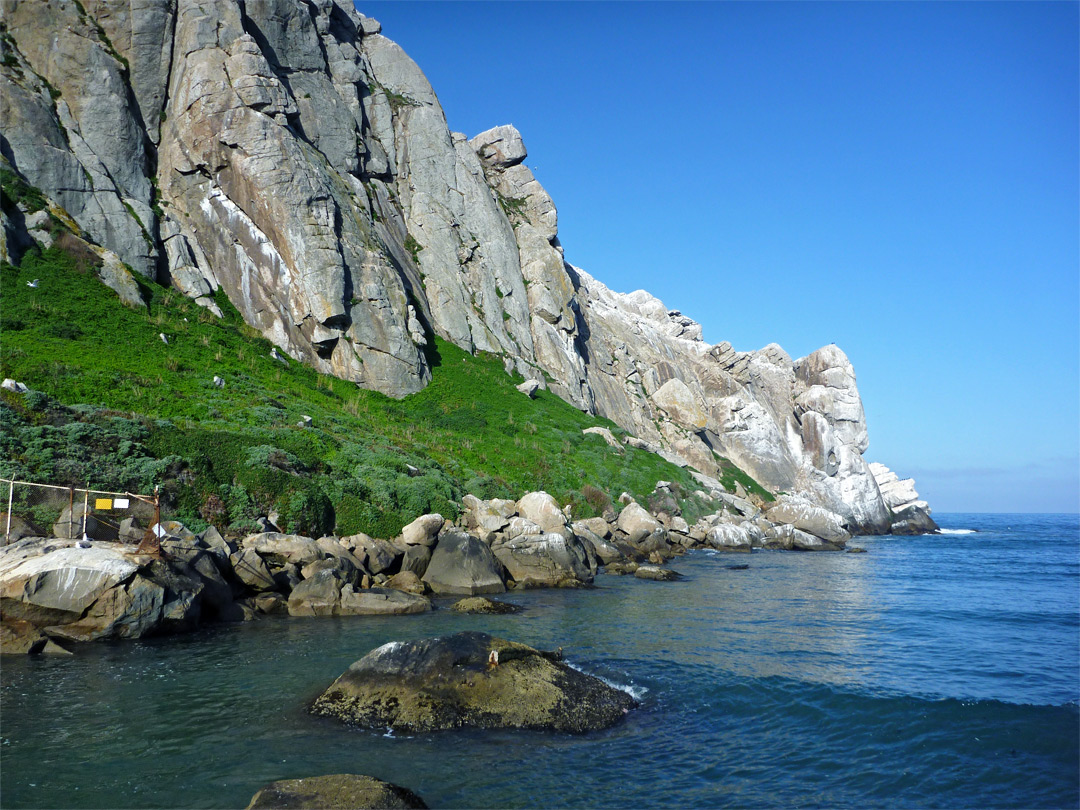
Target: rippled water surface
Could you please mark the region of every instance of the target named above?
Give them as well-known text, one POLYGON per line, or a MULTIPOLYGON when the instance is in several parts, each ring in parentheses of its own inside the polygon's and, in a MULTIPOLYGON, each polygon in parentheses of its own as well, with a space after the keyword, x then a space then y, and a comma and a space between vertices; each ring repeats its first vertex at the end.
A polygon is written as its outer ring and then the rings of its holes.
POLYGON ((1076 516, 944 515, 943 527, 979 531, 917 538, 857 538, 869 554, 694 553, 673 563, 687 578, 672 584, 601 575, 594 591, 532 591, 503 597, 527 607, 519 616, 459 616, 448 611, 401 618, 271 619, 166 639, 90 646, 70 658, 4 658, 0 680, 0 805, 7 807, 245 807, 256 789, 275 779, 340 772, 366 773, 411 787, 433 807, 1076 807, 1080 801, 1080 543, 1076 516), (306 714, 305 706, 354 660, 385 641, 443 634, 476 628, 543 648, 563 647, 570 662, 640 694, 643 705, 613 730, 577 737, 524 732, 451 732, 413 737, 354 730, 306 714))

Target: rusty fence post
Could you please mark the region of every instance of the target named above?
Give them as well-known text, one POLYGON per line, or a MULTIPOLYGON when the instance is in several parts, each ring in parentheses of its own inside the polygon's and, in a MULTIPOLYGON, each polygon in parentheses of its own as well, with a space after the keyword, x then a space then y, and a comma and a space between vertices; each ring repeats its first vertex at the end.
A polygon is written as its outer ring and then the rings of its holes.
POLYGON ((11 524, 12 518, 13 499, 14 479, 9 482, 9 494, 7 510, 7 516, 5 534, 5 543, 7 543, 10 537, 11 524))

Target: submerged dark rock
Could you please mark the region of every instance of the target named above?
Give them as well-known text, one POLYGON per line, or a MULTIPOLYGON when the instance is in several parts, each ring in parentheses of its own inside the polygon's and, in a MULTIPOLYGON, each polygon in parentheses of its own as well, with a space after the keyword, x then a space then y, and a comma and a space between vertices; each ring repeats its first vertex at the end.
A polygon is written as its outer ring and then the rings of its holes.
POLYGON ((364 727, 418 732, 467 727, 490 728, 521 728, 578 733, 607 728, 639 704, 631 696, 561 662, 559 656, 479 632, 463 632, 455 635, 409 642, 392 642, 377 648, 352 665, 313 705, 310 711, 364 727))
POLYGON ((520 606, 481 597, 468 597, 457 602, 451 606, 451 610, 462 613, 477 614, 508 614, 517 613, 523 610, 520 606))
POLYGON ((366 775, 337 774, 276 781, 259 790, 253 797, 246 810, 305 810, 309 808, 321 810, 364 810, 380 808, 391 810, 402 810, 428 808, 422 799, 411 790, 366 775))

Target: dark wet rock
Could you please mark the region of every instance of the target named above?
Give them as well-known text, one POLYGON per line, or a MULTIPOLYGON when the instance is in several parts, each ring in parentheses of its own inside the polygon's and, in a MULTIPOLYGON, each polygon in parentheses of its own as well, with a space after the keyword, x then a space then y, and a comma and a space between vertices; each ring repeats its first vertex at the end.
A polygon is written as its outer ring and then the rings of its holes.
POLYGON ((611 726, 638 703, 630 696, 555 659, 559 656, 478 632, 466 632, 450 636, 407 642, 392 642, 379 647, 352 665, 312 706, 311 712, 363 727, 418 732, 467 727, 492 728, 522 728, 579 733, 611 726), (492 667, 489 662, 493 650, 498 655, 498 664, 492 667))
POLYGON ((751 567, 747 564, 743 564, 739 565, 729 565, 725 566, 726 569, 731 570, 747 570, 751 567))
POLYGON ((444 532, 440 535, 422 580, 437 594, 470 595, 505 592, 506 588, 501 573, 502 567, 488 546, 478 539, 460 531, 453 530, 444 532))
POLYGON ((640 565, 634 572, 634 576, 638 578, 656 581, 674 581, 681 578, 680 574, 670 569, 661 568, 653 565, 640 565))
POLYGON ((522 608, 517 605, 488 599, 484 597, 468 597, 457 602, 451 607, 453 611, 472 614, 509 614, 521 612, 522 608))
POLYGON ((853 546, 846 548, 846 553, 867 553, 867 548, 853 546))
POLYGON ((9 517, 8 512, 0 512, 0 527, 4 527, 7 532, 5 536, 0 537, 0 544, 13 543, 24 538, 37 537, 43 537, 48 533, 29 520, 13 514, 9 517))
POLYGON ((410 790, 369 776, 348 774, 331 775, 276 781, 259 790, 252 799, 246 810, 373 810, 378 807, 393 810, 428 807, 420 797, 410 790))

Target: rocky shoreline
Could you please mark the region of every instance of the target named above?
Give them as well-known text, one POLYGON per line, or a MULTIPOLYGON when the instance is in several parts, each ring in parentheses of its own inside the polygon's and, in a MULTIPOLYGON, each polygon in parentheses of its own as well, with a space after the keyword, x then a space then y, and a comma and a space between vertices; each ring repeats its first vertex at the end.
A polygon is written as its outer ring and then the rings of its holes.
POLYGON ((660 481, 649 498, 650 510, 623 494, 618 512, 609 507, 604 515, 576 521, 546 492, 530 492, 517 501, 464 496, 462 513, 455 522, 427 513, 405 526, 396 538, 381 539, 362 534, 313 538, 268 530, 229 540, 212 527, 197 534, 170 520, 159 525, 160 553, 146 553, 132 544, 149 533, 130 523, 116 540, 27 537, 0 549, 0 649, 4 653, 66 652, 73 643, 185 632, 211 621, 240 622, 271 614, 298 616, 410 614, 432 610, 432 597, 490 595, 517 589, 549 587, 591 587, 601 571, 663 582, 679 576, 663 565, 694 548, 746 553, 759 549, 810 551, 856 551, 846 545, 851 537, 839 516, 796 496, 782 495, 770 504, 713 489, 720 510, 689 524, 680 514, 667 482, 660 481))

